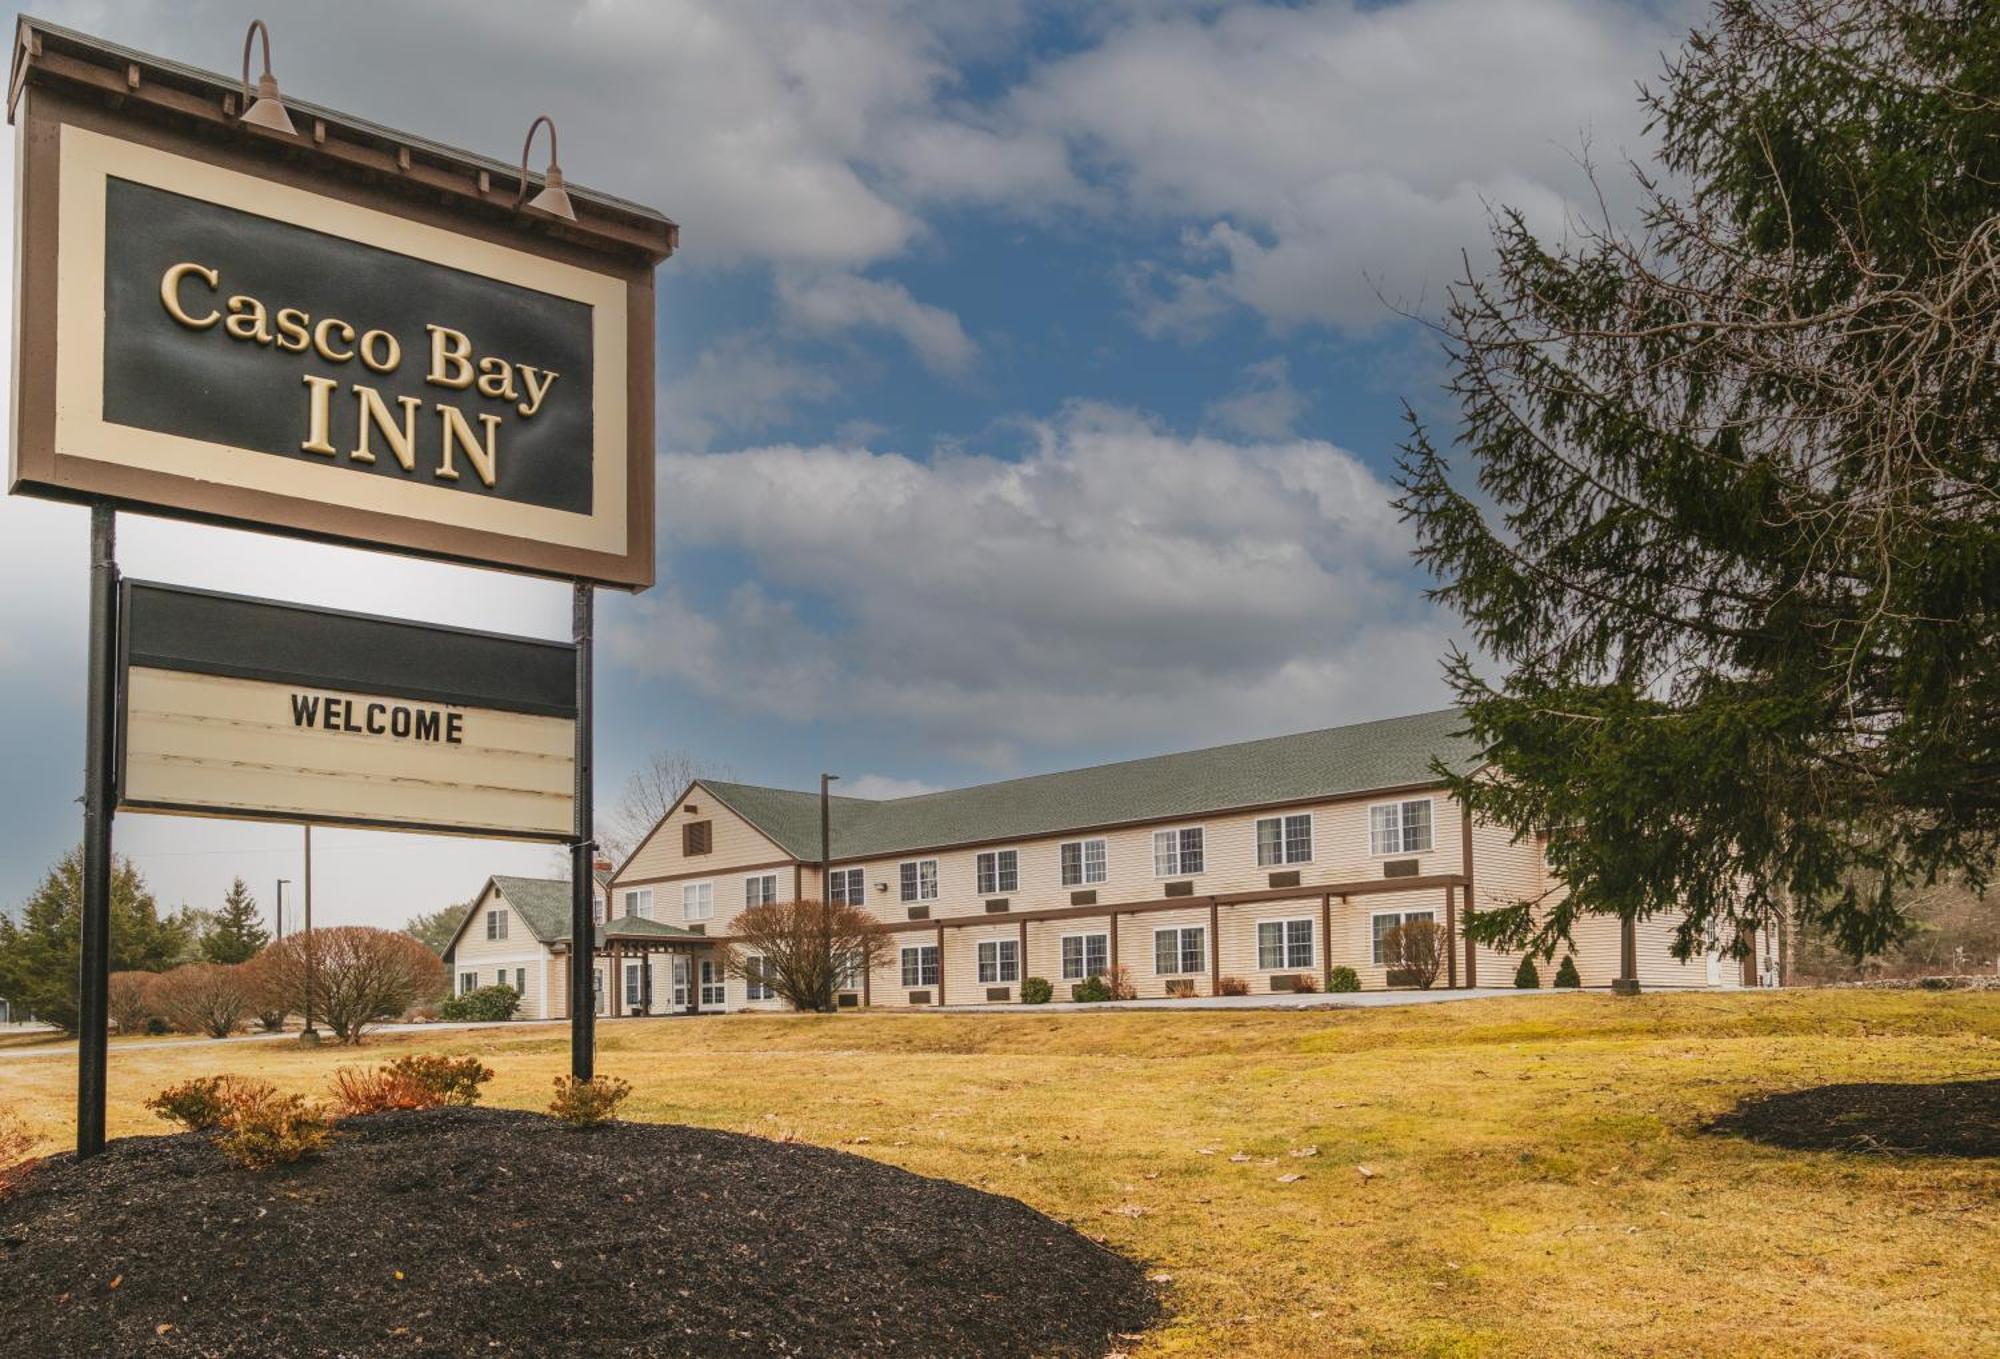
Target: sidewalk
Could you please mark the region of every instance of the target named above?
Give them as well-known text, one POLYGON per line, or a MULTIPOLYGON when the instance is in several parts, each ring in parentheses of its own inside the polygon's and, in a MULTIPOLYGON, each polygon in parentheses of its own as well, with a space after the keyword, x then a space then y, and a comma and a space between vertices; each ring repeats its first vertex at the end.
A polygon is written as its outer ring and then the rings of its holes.
MULTIPOLYGON (((298 1039, 296 1030, 242 1034, 223 1039, 199 1037, 179 1037, 111 1044, 111 1060, 116 1061, 122 1051, 150 1051, 174 1048, 223 1045, 236 1046, 251 1043, 298 1039)), ((418 1033, 514 1026, 537 1021, 503 1021, 434 1022, 426 1023, 387 1023, 368 1026, 369 1036, 388 1033, 418 1033)), ((54 1056, 75 1058, 78 1046, 73 1039, 29 1048, 0 1048, 0 1063, 54 1056)), ((7 1026, 0 1033, 28 1031, 29 1026, 7 1026)), ((330 1031, 322 1030, 331 1044, 330 1031)))

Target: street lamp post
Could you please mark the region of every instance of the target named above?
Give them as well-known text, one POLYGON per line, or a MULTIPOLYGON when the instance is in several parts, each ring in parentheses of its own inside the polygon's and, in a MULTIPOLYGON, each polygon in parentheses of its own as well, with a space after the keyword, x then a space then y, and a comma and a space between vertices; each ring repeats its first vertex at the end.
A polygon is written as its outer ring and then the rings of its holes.
POLYGON ((275 942, 282 942, 284 935, 284 918, 283 914, 284 896, 284 888, 291 880, 279 878, 276 881, 276 903, 274 908, 275 942))
POLYGON ((826 1001, 828 1010, 833 1009, 834 989, 837 979, 833 971, 830 884, 830 783, 838 780, 839 776, 822 772, 820 780, 820 841, 823 953, 828 967, 826 1001))
POLYGON ((320 1040, 314 1024, 314 979, 315 963, 312 932, 312 889, 313 885, 311 824, 303 826, 304 836, 303 895, 305 974, 304 1026, 299 1040, 303 1046, 316 1046, 320 1040))

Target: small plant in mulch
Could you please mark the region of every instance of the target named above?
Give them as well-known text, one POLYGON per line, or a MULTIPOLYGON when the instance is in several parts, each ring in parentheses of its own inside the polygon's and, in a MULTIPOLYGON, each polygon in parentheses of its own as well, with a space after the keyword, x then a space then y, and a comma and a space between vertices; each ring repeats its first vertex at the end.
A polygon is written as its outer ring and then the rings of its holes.
POLYGON ((1514 985, 1516 989, 1540 989, 1542 983, 1533 956, 1524 956, 1515 974, 1514 985))
POLYGON ((1332 968, 1329 972, 1327 990, 1334 993, 1353 993, 1361 990, 1360 980, 1357 972, 1352 966, 1340 965, 1332 968))
POLYGON ((190 1131, 203 1132, 221 1127, 234 1104, 247 1097, 256 1098, 274 1093, 273 1087, 229 1074, 189 1079, 166 1087, 143 1104, 164 1121, 175 1123, 190 1131))
POLYGON ((1023 981, 1021 988, 1021 999, 1024 1004, 1038 1005, 1049 1003, 1053 996, 1053 987, 1048 979, 1040 977, 1029 977, 1023 981))
POLYGON ((547 1110, 553 1116, 577 1128, 593 1127, 611 1120, 617 1108, 632 1092, 629 1083, 620 1078, 599 1076, 586 1081, 571 1077, 557 1077, 554 1081, 556 1093, 547 1110))
POLYGON ((1559 967, 1553 983, 1554 988, 1580 989, 1581 985, 1580 976, 1572 955, 1565 955, 1559 967))
POLYGON ((494 1078, 495 1072, 474 1056, 451 1057, 440 1054, 413 1054, 398 1058, 386 1065, 386 1070, 415 1081, 436 1093, 440 1105, 471 1106, 480 1099, 480 1086, 494 1078))
POLYGON ((438 1108, 445 1102, 431 1087, 409 1076, 384 1068, 367 1069, 344 1067, 333 1072, 330 1089, 336 1106, 342 1118, 400 1110, 438 1108))
POLYGON ((261 1171, 278 1165, 296 1163, 323 1150, 333 1134, 331 1113, 327 1106, 297 1094, 266 1093, 256 1097, 239 1099, 231 1106, 215 1144, 224 1157, 238 1167, 261 1171))
POLYGON ((28 1154, 36 1140, 19 1120, 8 1114, 0 1113, 0 1193, 4 1191, 25 1169, 29 1162, 28 1154))
POLYGON ((1248 996, 1250 988, 1247 981, 1240 977, 1231 975, 1219 978, 1216 989, 1217 994, 1223 996, 1248 996))

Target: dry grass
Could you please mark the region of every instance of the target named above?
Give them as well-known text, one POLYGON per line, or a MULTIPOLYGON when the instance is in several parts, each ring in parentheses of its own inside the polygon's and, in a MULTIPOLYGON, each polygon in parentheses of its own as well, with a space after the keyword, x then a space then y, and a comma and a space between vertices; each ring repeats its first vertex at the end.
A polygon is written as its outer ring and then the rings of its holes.
MULTIPOLYGON (((1956 1355, 1993 1352, 2000 1329, 2000 1163, 1790 1153, 1704 1135, 1698 1126, 1745 1094, 1836 1081, 1920 1081, 2000 1074, 2000 995, 1799 992, 1716 996, 1542 997, 1375 1011, 753 1017, 615 1022, 601 1029, 599 1070, 634 1083, 624 1117, 689 1122, 823 1143, 1018 1197, 1146 1259, 1167 1275, 1173 1321, 1134 1348, 1141 1355, 1546 1354, 1956 1355)), ((316 1094, 354 1051, 244 1043, 113 1054, 112 1135, 162 1131, 138 1101, 173 1079, 226 1069, 316 1094)), ((418 1050, 475 1052, 497 1070, 486 1102, 540 1109, 567 1057, 563 1029, 524 1026, 372 1042, 371 1057, 418 1050)), ((68 1059, 0 1061, 0 1085, 44 1136, 65 1142, 74 1075, 68 1059)))

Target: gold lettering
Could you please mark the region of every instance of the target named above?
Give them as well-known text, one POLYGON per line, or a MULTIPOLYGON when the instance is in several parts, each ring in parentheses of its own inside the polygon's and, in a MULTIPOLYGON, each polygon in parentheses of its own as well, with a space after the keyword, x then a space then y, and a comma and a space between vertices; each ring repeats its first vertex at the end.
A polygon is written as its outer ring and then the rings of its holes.
POLYGON ((394 336, 380 329, 371 329, 361 336, 359 351, 362 363, 375 372, 382 373, 392 372, 399 364, 401 357, 400 345, 394 336), (379 359, 374 355, 378 342, 386 346, 386 357, 379 359))
POLYGON ((471 428, 457 408, 437 402, 436 409, 440 412, 443 438, 440 463, 435 475, 439 479, 457 480, 459 475, 454 464, 454 446, 463 447, 474 470, 484 485, 491 487, 495 484, 496 434, 501 421, 499 415, 483 414, 476 416, 483 427, 483 446, 475 441, 471 428))
POLYGON ((351 344, 355 335, 354 328, 350 324, 335 318, 327 318, 320 321, 313 329, 313 347, 320 356, 330 362, 345 362, 353 357, 353 349, 335 350, 328 339, 329 332, 339 330, 342 340, 351 344))
POLYGON ((523 418, 532 417, 540 408, 548 392, 559 375, 553 371, 536 369, 527 365, 519 365, 529 400, 518 404, 517 409, 523 418), (537 382, 538 374, 542 380, 537 382))
POLYGON ((330 423, 330 398, 338 383, 333 379, 305 375, 303 380, 310 390, 309 403, 309 434, 301 446, 301 451, 334 456, 337 452, 329 441, 330 423))
POLYGON ((176 321, 186 327, 199 330, 211 327, 220 319, 220 313, 212 308, 205 316, 195 317, 182 308, 179 298, 180 284, 186 276, 192 274, 199 277, 213 290, 219 287, 219 271, 194 262, 182 262, 170 266, 163 274, 160 287, 160 298, 165 309, 176 321))
POLYGON ((279 349, 292 353, 302 352, 309 346, 310 340, 307 324, 309 318, 306 313, 295 308, 286 307, 276 311, 275 320, 278 336, 275 343, 279 349))
POLYGON ((479 359, 478 391, 484 396, 513 400, 518 396, 513 380, 513 365, 504 360, 492 356, 479 359))
POLYGON ((268 344, 273 342, 266 310, 261 300, 245 295, 233 295, 227 300, 229 315, 224 322, 224 328, 234 338, 268 344))
POLYGON ((432 336, 430 370, 426 377, 432 384, 457 389, 467 388, 473 383, 473 369, 469 359, 472 349, 469 338, 461 332, 430 323, 426 328, 432 336))
POLYGON ((406 472, 413 472, 415 461, 415 421, 422 402, 418 397, 408 396, 395 398, 402 409, 402 423, 398 425, 375 390, 356 383, 353 388, 359 403, 359 424, 357 444, 350 456, 353 461, 371 463, 376 460, 371 444, 371 431, 379 430, 396 460, 406 472))

